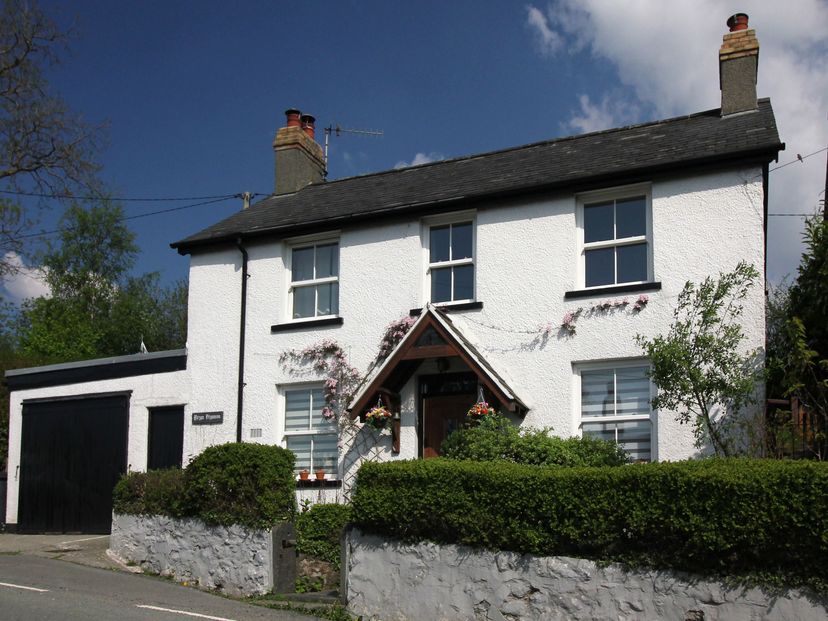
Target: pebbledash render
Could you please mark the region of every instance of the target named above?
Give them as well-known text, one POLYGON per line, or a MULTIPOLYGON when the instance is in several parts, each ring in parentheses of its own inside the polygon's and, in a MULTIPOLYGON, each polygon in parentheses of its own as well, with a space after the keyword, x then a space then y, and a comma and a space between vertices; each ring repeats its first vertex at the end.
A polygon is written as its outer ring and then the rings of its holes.
MULTIPOLYGON (((128 390, 125 470, 147 468, 148 406, 177 405, 183 409, 180 463, 184 463, 210 445, 238 440, 287 446, 297 453, 297 471, 325 469, 327 484, 305 483, 308 498, 343 497, 360 459, 414 459, 438 455, 441 441, 481 396, 520 425, 550 429, 559 436, 590 434, 616 440, 638 460, 676 460, 698 456, 691 427, 679 425, 671 411, 651 411, 648 364, 634 338, 665 333, 684 282, 726 272, 745 260, 764 273, 768 167, 782 148, 769 100, 755 98, 758 43, 744 21, 734 24, 720 51, 722 107, 681 117, 363 176, 325 181, 323 153, 314 137, 314 118, 291 109, 274 142, 277 181, 274 195, 172 246, 190 259, 186 368, 132 377, 124 370, 117 379, 98 379, 94 373, 65 381, 47 368, 17 370, 6 375, 12 389, 9 472, 31 468, 21 448, 21 426, 35 425, 37 405, 66 396, 128 390), (325 373, 283 362, 283 354, 330 340, 341 346, 352 366, 365 372, 374 361, 387 325, 409 315, 415 325, 385 361, 375 365, 349 405, 356 426, 380 399, 398 418, 389 431, 357 433, 358 446, 338 443, 335 428, 323 419, 325 373)), ((764 280, 749 293, 743 318, 746 350, 764 346, 764 280)), ((7 523, 18 524, 18 479, 10 476, 7 523)), ((95 369, 121 368, 118 358, 108 364, 83 363, 95 369)))

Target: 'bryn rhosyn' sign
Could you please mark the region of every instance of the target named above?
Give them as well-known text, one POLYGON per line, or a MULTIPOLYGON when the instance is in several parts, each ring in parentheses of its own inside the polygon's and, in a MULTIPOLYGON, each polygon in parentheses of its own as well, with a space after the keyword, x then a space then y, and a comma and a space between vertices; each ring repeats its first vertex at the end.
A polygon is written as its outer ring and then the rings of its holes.
POLYGON ((214 425, 223 423, 223 412, 219 411, 220 412, 192 412, 192 425, 214 425))

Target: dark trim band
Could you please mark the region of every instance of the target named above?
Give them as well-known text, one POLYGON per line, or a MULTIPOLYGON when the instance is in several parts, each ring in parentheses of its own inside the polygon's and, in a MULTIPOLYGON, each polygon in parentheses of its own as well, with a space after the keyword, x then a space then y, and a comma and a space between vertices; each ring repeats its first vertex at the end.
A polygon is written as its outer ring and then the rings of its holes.
POLYGON ((311 328, 337 326, 342 325, 344 321, 342 317, 331 317, 333 318, 288 322, 271 326, 271 333, 311 328))
MULTIPOLYGON (((469 302, 457 304, 435 305, 435 307, 440 309, 442 312, 449 313, 457 311, 474 310, 481 310, 483 307, 483 301, 476 301, 474 302, 469 302)), ((409 311, 409 316, 418 316, 422 314, 423 308, 414 308, 409 311)))
POLYGON ((660 281, 626 285, 617 285, 588 289, 568 291, 564 294, 565 299, 575 299, 591 297, 650 291, 656 291, 660 290, 662 286, 660 281))
POLYGON ((296 485, 297 489, 307 489, 330 488, 342 488, 342 480, 329 480, 331 479, 318 480, 310 478, 306 480, 297 480, 296 485))

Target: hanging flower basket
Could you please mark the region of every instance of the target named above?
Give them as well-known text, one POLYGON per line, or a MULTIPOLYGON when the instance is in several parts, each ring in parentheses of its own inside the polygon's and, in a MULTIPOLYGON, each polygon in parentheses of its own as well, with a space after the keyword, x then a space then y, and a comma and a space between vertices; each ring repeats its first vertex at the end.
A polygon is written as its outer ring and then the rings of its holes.
POLYGON ((370 410, 365 415, 366 424, 367 423, 380 430, 385 429, 392 418, 392 412, 382 405, 378 405, 370 410))
POLYGON ((481 400, 471 406, 467 413, 467 417, 471 420, 477 422, 487 417, 492 416, 496 413, 494 408, 493 408, 485 401, 481 400))

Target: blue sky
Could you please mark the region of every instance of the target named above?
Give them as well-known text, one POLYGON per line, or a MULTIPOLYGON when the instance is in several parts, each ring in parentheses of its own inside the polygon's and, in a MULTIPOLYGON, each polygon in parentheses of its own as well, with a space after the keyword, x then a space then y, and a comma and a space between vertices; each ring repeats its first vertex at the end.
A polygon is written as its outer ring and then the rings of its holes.
MULTIPOLYGON (((383 137, 344 135, 332 139, 328 177, 333 179, 432 160, 503 148, 555 137, 715 108, 719 105, 717 53, 729 14, 747 11, 761 43, 759 95, 772 97, 783 139, 788 145, 780 164, 824 147, 828 141, 828 44, 828 2, 816 0, 794 0, 790 3, 702 0, 669 3, 637 1, 608 3, 595 0, 522 3, 489 1, 415 2, 117 2, 108 1, 42 2, 43 8, 63 26, 75 30, 69 53, 49 74, 51 85, 88 121, 108 124, 108 146, 101 154, 102 176, 116 195, 131 197, 189 197, 272 191, 274 179, 272 140, 289 106, 317 116, 317 128, 337 123, 343 127, 383 130, 383 137)), ((166 283, 186 276, 189 263, 168 245, 240 209, 240 200, 229 201, 130 221, 142 250, 136 272, 160 271, 166 283)), ((771 175, 771 212, 814 212, 824 185, 824 152, 771 175)), ((796 269, 801 218, 771 218, 769 272, 773 281, 796 269)), ((128 216, 189 203, 125 203, 128 216)), ((12 297, 38 290, 26 274, 5 285, 12 297)), ((58 202, 40 225, 47 229, 62 208, 58 202)))

